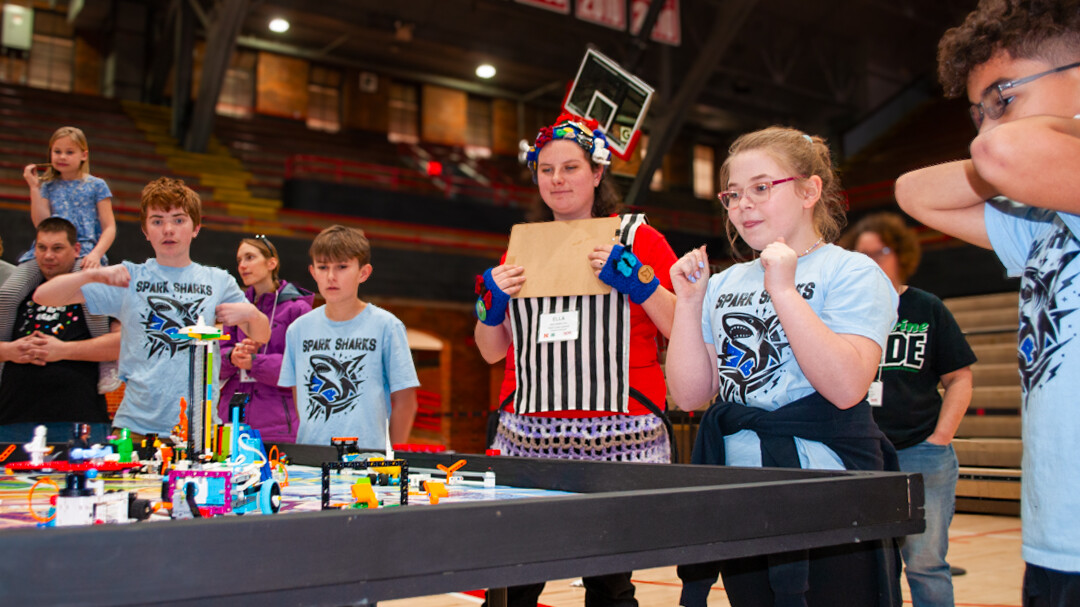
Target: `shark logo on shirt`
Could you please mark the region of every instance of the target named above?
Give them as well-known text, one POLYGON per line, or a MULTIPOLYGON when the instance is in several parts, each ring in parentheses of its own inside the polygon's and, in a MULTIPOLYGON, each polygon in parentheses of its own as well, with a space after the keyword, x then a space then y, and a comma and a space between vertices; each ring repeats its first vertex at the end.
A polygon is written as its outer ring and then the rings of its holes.
POLYGON ((780 329, 779 319, 775 316, 764 318, 740 312, 731 312, 722 317, 723 333, 718 356, 720 360, 721 396, 724 400, 734 400, 745 401, 747 394, 763 387, 775 379, 784 348, 789 346, 780 329))
MULTIPOLYGON (((1072 286, 1077 274, 1063 278, 1063 271, 1080 253, 1075 248, 1075 241, 1061 233, 1036 245, 1023 274, 1020 295, 1020 320, 1018 343, 1022 386, 1025 394, 1040 383, 1053 378, 1061 366, 1062 360, 1054 355, 1070 341, 1071 337, 1062 340, 1060 331, 1062 318, 1074 312, 1076 308, 1062 308, 1057 295, 1072 286), (1073 250, 1064 252, 1067 243, 1072 243, 1073 250)), ((1028 401, 1024 399, 1025 408, 1028 401)))
POLYGON ((311 371, 307 381, 308 399, 308 419, 322 418, 324 422, 329 420, 332 415, 351 411, 357 404, 361 395, 359 386, 363 381, 359 376, 364 367, 362 361, 366 356, 366 352, 351 360, 342 362, 328 355, 318 354, 312 355, 309 360, 311 371))
POLYGON ((176 336, 180 329, 196 324, 201 305, 205 297, 189 303, 184 303, 168 297, 152 295, 146 299, 149 308, 146 317, 142 323, 146 331, 150 351, 148 356, 153 357, 168 348, 170 356, 175 356, 178 351, 189 348, 191 341, 176 336))

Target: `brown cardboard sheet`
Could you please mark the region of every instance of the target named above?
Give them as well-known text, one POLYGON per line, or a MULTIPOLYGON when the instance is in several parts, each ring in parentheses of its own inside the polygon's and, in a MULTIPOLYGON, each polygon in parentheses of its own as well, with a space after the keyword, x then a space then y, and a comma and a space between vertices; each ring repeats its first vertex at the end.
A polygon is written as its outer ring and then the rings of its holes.
POLYGON ((587 257, 597 245, 618 244, 619 217, 608 217, 568 221, 555 221, 519 224, 513 226, 509 242, 506 263, 520 265, 525 269, 526 280, 521 291, 514 297, 539 297, 606 294, 611 288, 599 280, 590 266, 587 257))

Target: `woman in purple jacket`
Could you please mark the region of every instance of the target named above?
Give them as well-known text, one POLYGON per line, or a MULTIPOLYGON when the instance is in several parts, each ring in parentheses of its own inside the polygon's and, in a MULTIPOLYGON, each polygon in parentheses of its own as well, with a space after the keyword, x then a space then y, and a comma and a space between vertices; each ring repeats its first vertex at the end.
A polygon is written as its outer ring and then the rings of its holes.
POLYGON ((265 344, 254 342, 235 326, 225 327, 230 338, 221 349, 222 358, 220 372, 223 385, 218 406, 219 417, 224 421, 229 421, 229 403, 233 394, 240 392, 252 395, 245 412, 246 422, 260 431, 265 442, 295 442, 298 420, 291 389, 277 387, 287 327, 295 320, 312 309, 313 294, 277 277, 280 261, 276 248, 264 235, 242 239, 237 254, 238 272, 245 286, 247 299, 269 318, 271 326, 271 340, 265 344))

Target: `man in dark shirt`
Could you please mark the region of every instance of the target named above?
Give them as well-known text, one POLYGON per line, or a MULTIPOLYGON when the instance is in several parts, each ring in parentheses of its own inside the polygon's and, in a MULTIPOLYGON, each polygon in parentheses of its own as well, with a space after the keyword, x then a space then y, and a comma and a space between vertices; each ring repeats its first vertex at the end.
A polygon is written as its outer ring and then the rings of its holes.
POLYGON ((110 329, 107 319, 86 314, 81 304, 58 307, 41 306, 32 300, 32 293, 39 284, 75 270, 80 249, 74 225, 62 218, 49 217, 38 225, 35 256, 40 272, 17 270, 0 288, 0 368, 0 442, 27 442, 33 435, 33 428, 41 423, 47 427, 49 442, 64 442, 71 438, 73 423, 80 422, 91 424, 91 442, 104 442, 110 425, 104 396, 98 393, 98 362, 115 360, 119 355, 120 337, 118 324, 110 329))

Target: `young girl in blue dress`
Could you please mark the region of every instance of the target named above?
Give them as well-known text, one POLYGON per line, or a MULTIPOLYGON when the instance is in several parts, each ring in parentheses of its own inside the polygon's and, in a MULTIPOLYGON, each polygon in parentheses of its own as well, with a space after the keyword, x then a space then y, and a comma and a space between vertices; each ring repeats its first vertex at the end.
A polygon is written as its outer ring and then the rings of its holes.
MULTIPOLYGON (((65 126, 55 131, 49 142, 50 161, 43 175, 38 174, 38 165, 32 164, 25 166, 23 175, 29 187, 31 203, 31 220, 36 227, 46 217, 59 216, 75 224, 80 247, 81 269, 94 269, 106 263, 105 254, 115 239, 116 226, 111 203, 112 194, 104 180, 89 174, 89 143, 80 128, 65 126)), ((20 264, 33 259, 33 247, 19 259, 20 264)))
MULTIPOLYGON (((678 407, 692 411, 716 397, 716 402, 703 417, 693 456, 694 463, 729 465, 833 469, 883 469, 889 445, 874 424, 866 396, 876 373, 885 341, 896 317, 897 296, 887 278, 871 260, 831 244, 845 223, 843 197, 825 141, 790 128, 772 127, 737 138, 722 168, 720 199, 727 212, 729 237, 735 245, 735 234, 758 255, 754 260, 736 264, 711 278, 705 246, 687 253, 670 269, 677 300, 666 366, 670 394, 678 407)), ((899 597, 889 552, 871 543, 679 567, 684 584, 681 606, 702 606, 719 571, 732 605, 880 605, 899 597)))

